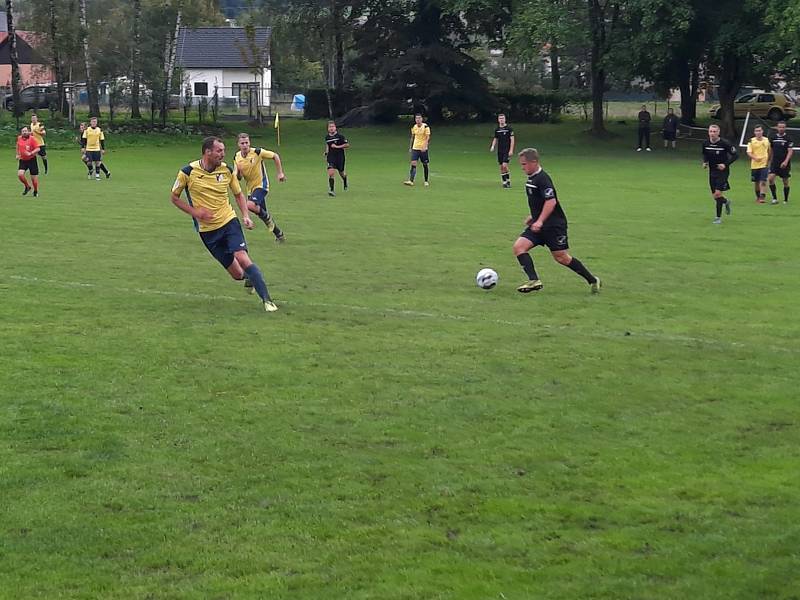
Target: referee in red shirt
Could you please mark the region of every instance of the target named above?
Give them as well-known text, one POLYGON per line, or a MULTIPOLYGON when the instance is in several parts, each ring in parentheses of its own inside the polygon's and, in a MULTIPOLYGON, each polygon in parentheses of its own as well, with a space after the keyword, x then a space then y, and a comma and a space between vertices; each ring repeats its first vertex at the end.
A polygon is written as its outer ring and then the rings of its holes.
POLYGON ((25 187, 22 195, 27 195, 32 187, 34 197, 38 197, 38 163, 36 157, 40 150, 40 146, 31 134, 28 127, 23 127, 21 131, 21 135, 17 138, 16 157, 19 162, 18 167, 18 177, 25 187), (30 172, 31 180, 31 184, 29 184, 25 174, 26 170, 30 172))

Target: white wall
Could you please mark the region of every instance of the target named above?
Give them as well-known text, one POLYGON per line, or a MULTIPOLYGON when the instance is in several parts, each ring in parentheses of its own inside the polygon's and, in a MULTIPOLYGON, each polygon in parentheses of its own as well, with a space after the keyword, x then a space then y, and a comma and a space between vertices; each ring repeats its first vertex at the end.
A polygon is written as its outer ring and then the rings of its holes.
POLYGON ((187 82, 189 86, 194 92, 194 82, 206 82, 208 85, 208 94, 209 98, 213 95, 215 86, 223 86, 223 69, 184 69, 184 78, 186 84, 187 82))
MULTIPOLYGON (((193 91, 195 82, 207 82, 209 98, 213 95, 215 86, 219 87, 220 97, 232 97, 232 84, 237 83, 248 83, 258 79, 247 69, 224 68, 226 69, 184 69, 184 80, 193 91)), ((271 87, 271 69, 264 69, 261 79, 261 87, 267 90, 271 87)), ((269 93, 265 91, 263 102, 269 106, 269 93)))

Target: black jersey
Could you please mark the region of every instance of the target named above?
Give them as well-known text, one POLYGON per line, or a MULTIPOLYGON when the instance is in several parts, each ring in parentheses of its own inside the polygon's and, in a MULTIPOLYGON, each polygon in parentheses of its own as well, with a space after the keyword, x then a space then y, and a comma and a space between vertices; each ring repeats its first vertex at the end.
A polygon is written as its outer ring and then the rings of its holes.
POLYGON ((769 139, 772 150, 772 164, 778 166, 785 160, 790 149, 793 149, 793 142, 787 134, 780 135, 776 133, 771 135, 769 139))
POLYGON ((511 139, 514 134, 512 128, 507 125, 507 126, 495 128, 494 136, 497 141, 497 151, 500 153, 507 153, 510 151, 511 139))
POLYGON ((710 169, 717 171, 716 167, 721 164, 725 165, 725 171, 728 171, 728 166, 738 159, 738 152, 735 146, 731 144, 723 138, 719 138, 716 142, 712 142, 709 137, 702 145, 702 150, 703 162, 707 163, 710 169))
POLYGON ((332 144, 341 145, 348 144, 348 140, 338 131, 333 134, 326 134, 325 139, 328 149, 328 159, 336 159, 344 156, 344 148, 332 148, 332 144))
POLYGON ((532 220, 535 222, 541 214, 546 200, 556 200, 556 205, 550 215, 543 224, 543 229, 559 227, 566 227, 567 223, 566 216, 557 197, 556 191, 552 181, 548 174, 540 168, 539 171, 528 177, 525 187, 532 220))

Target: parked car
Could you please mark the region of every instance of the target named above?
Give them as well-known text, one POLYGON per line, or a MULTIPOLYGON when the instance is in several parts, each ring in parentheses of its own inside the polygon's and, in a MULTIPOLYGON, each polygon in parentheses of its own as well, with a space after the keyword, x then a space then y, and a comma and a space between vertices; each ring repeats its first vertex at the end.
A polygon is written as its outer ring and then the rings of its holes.
MULTIPOLYGON (((55 86, 43 85, 34 85, 23 88, 20 92, 20 100, 23 111, 32 110, 45 109, 58 104, 58 98, 55 86)), ((14 104, 13 95, 8 95, 5 100, 5 109, 10 111, 14 109, 14 104)))
MULTIPOLYGON (((745 118, 748 112, 761 118, 767 118, 774 121, 794 118, 797 113, 794 102, 783 93, 763 92, 758 92, 745 95, 737 99, 734 104, 734 118, 745 118)), ((708 110, 712 118, 720 118, 720 104, 715 104, 708 110)))

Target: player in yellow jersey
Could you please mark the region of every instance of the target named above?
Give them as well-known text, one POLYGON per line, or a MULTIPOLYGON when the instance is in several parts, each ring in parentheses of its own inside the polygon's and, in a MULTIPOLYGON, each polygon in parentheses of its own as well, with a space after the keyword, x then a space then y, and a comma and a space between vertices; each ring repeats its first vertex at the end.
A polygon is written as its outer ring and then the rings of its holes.
POLYGON ((47 175, 48 171, 48 161, 46 157, 46 141, 45 143, 46 130, 43 123, 39 122, 37 114, 33 113, 31 117, 30 133, 39 145, 40 151, 38 155, 42 160, 44 168, 44 174, 47 175))
POLYGON ((238 145, 239 149, 234 156, 234 160, 237 176, 245 181, 248 193, 248 207, 250 211, 257 215, 274 235, 277 242, 282 242, 286 239, 283 231, 277 226, 267 208, 266 198, 269 192, 269 181, 264 160, 273 160, 276 168, 278 181, 282 182, 286 180, 280 157, 277 153, 260 148, 251 148, 249 135, 241 132, 238 137, 238 145))
POLYGON ((769 170, 768 166, 770 161, 771 147, 770 141, 763 135, 764 131, 762 126, 759 125, 754 128, 755 137, 751 138, 747 146, 747 154, 751 160, 751 180, 754 184, 755 196, 755 202, 762 204, 766 202, 766 183, 768 178, 769 170))
POLYGON ((424 185, 429 187, 429 156, 428 151, 431 133, 430 128, 423 120, 423 116, 419 113, 415 115, 415 124, 411 129, 410 151, 411 157, 411 163, 409 179, 403 185, 413 186, 416 174, 417 162, 422 162, 424 171, 424 185))
POLYGON ((96 180, 100 180, 100 169, 104 172, 107 179, 111 177, 111 174, 103 163, 103 156, 105 153, 105 137, 103 131, 98 126, 98 121, 97 117, 91 117, 89 127, 85 129, 82 135, 82 146, 85 150, 86 155, 89 161, 89 179, 92 179, 92 165, 95 170, 94 176, 96 180))
POLYGON ((187 165, 178 172, 171 194, 171 202, 182 211, 192 216, 195 226, 205 246, 236 281, 245 280, 245 288, 254 288, 260 297, 267 312, 273 312, 279 309, 271 299, 261 271, 248 255, 246 241, 239 221, 229 201, 228 190, 232 192, 240 209, 245 227, 252 230, 253 224, 248 213, 247 201, 231 168, 223 162, 225 151, 224 143, 218 138, 210 137, 202 141, 202 158, 187 165), (182 192, 186 194, 186 202, 180 198, 182 192))

